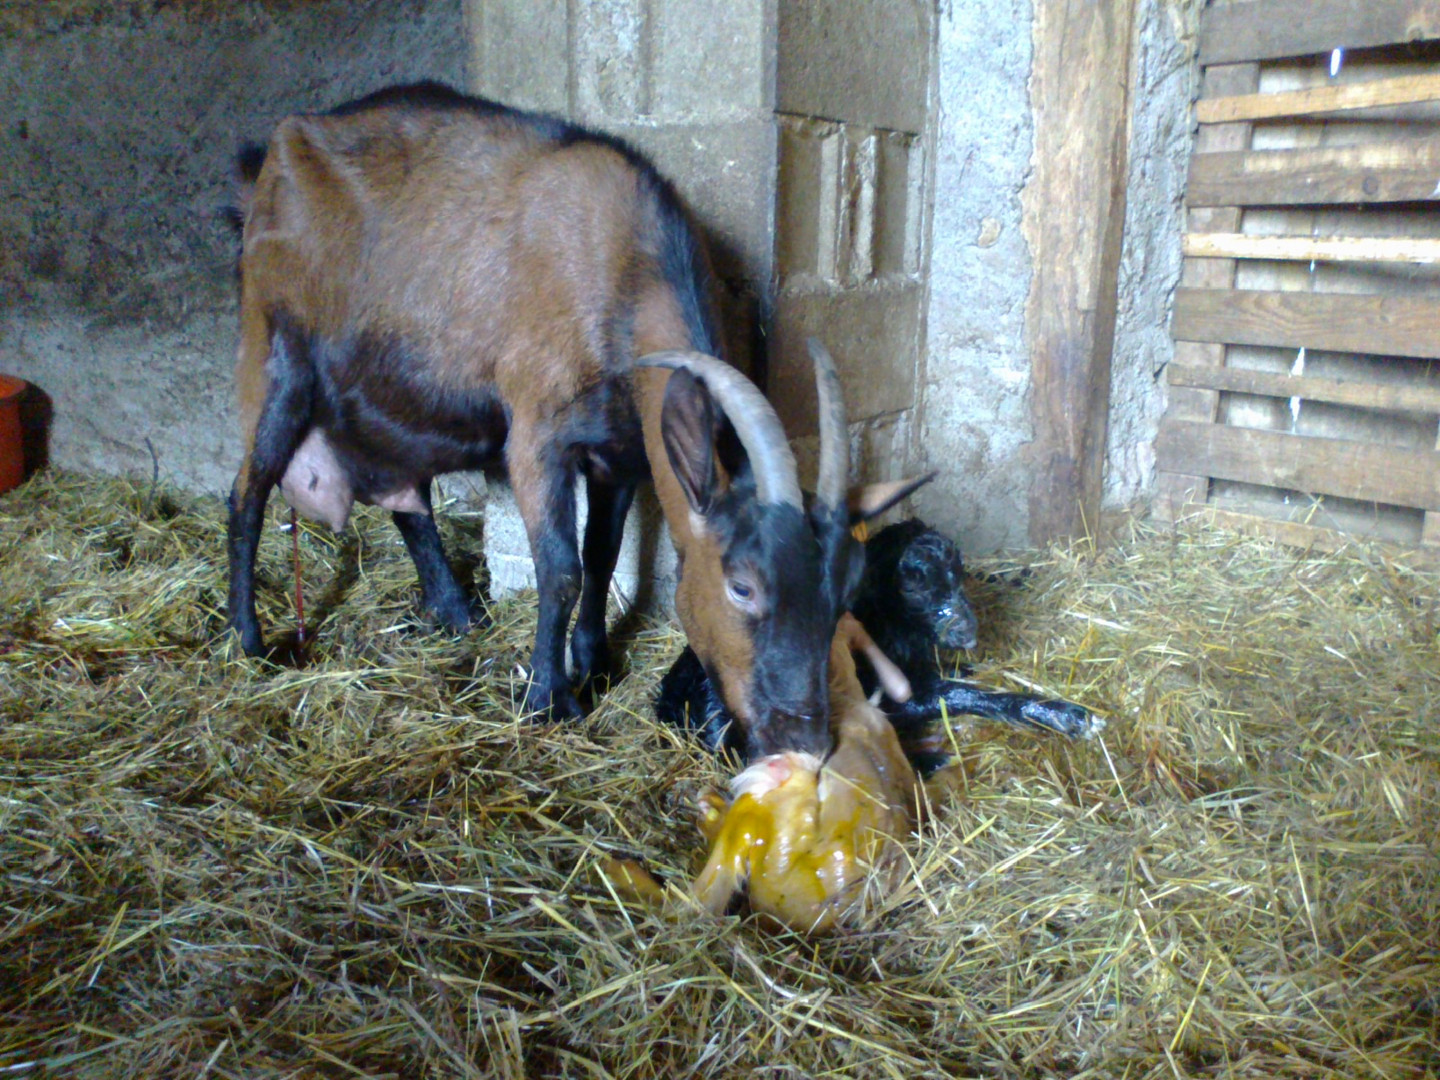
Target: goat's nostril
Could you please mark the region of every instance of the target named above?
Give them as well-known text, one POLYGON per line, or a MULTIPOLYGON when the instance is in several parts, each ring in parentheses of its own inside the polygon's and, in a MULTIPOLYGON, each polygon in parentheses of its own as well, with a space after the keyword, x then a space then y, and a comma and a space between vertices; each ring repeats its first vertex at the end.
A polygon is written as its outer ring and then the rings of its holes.
POLYGON ((969 611, 958 611, 949 607, 942 609, 938 637, 941 644, 947 648, 971 649, 977 644, 978 626, 975 616, 969 611))

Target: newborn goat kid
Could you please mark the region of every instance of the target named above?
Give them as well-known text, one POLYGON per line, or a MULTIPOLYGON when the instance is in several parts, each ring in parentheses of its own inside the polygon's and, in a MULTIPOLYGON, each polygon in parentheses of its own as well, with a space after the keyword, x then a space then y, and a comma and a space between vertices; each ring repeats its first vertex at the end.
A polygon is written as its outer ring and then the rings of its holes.
MULTIPOLYGON (((747 892, 749 909, 769 923, 805 933, 825 933, 857 919, 870 900, 892 891, 904 875, 903 844, 913 830, 922 800, 917 777, 885 715, 867 700, 857 676, 854 656, 873 648, 860 624, 848 613, 842 616, 831 646, 829 697, 836 747, 825 760, 813 754, 790 752, 757 758, 732 781, 730 801, 711 791, 701 796, 699 825, 708 845, 708 858, 688 892, 710 914, 723 914, 739 892, 747 892)), ((632 859, 602 858, 598 865, 604 877, 622 895, 674 916, 682 914, 679 890, 665 890, 642 864, 632 859)), ((899 672, 886 672, 886 685, 903 694, 899 672)))
MULTIPOLYGON (((865 571, 852 611, 880 648, 910 680, 912 695, 903 703, 887 695, 880 704, 906 745, 915 745, 927 724, 942 717, 942 709, 952 715, 967 714, 1012 724, 1045 728, 1072 737, 1085 737, 1094 731, 1095 720, 1082 706, 1029 694, 990 691, 965 681, 946 678, 938 670, 937 650, 969 649, 976 644, 977 620, 963 589, 963 563, 955 543, 917 519, 881 529, 864 545, 865 571)), ((732 746, 731 719, 696 655, 687 647, 663 679, 656 707, 658 718, 670 724, 697 729, 710 747, 732 746)), ((871 664, 856 665, 866 694, 872 694, 880 682, 871 664)))

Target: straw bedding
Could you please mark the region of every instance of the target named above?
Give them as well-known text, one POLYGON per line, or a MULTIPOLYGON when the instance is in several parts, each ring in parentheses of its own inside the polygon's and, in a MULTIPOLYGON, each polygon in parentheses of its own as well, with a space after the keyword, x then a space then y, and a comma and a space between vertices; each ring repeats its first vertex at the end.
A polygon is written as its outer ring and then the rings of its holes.
MULTIPOLYGON (((905 883, 860 930, 822 941, 765 932, 741 918, 664 920, 619 903, 592 868, 607 853, 636 857, 681 882, 701 852, 689 805, 728 768, 652 721, 648 701, 683 639, 670 624, 623 619, 617 633, 629 670, 585 722, 559 727, 517 721, 511 710, 533 626, 533 596, 495 605, 492 625, 460 639, 429 633, 416 610, 413 571, 384 515, 363 512, 348 538, 302 535, 313 638, 305 664, 247 661, 219 640, 225 592, 223 507, 159 487, 52 472, 0 502, 0 1077, 501 1077, 1417 1077, 1440 1073, 1440 644, 1440 575, 1365 549, 1313 556, 1195 526, 1167 533, 1130 525, 1115 541, 973 563, 985 682, 1064 695, 1106 715, 1103 737, 1081 744, 956 722, 951 734, 963 766, 944 773, 905 883)), ((289 547, 276 510, 261 551, 261 617, 271 641, 291 629, 289 547)), ((478 561, 480 521, 451 512, 443 524, 458 561, 478 561)))

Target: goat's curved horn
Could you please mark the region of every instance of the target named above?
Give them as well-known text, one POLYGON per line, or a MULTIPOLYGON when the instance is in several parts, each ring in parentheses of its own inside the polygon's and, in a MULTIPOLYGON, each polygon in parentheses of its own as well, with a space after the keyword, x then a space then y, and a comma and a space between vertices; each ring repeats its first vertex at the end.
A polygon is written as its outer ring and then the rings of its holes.
POLYGON ((703 379, 710 393, 732 425, 749 459, 755 480, 757 500, 763 504, 783 504, 802 507, 802 498, 795 461, 778 416, 758 388, 734 367, 714 357, 696 352, 669 350, 647 354, 636 361, 636 366, 659 367, 674 369, 684 368, 703 379))
POLYGON ((819 464, 816 485, 816 501, 832 510, 845 508, 849 463, 849 440, 843 396, 832 357, 818 339, 812 337, 807 340, 807 347, 815 369, 818 404, 819 444, 819 464))

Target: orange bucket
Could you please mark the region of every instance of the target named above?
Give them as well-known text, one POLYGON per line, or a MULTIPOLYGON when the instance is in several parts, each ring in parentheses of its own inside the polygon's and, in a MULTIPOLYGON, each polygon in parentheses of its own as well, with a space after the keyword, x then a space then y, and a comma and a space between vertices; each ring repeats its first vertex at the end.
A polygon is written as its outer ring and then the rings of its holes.
POLYGON ((4 493, 19 485, 24 477, 24 460, 19 405, 21 395, 27 385, 23 380, 10 376, 0 375, 0 493, 4 493))

